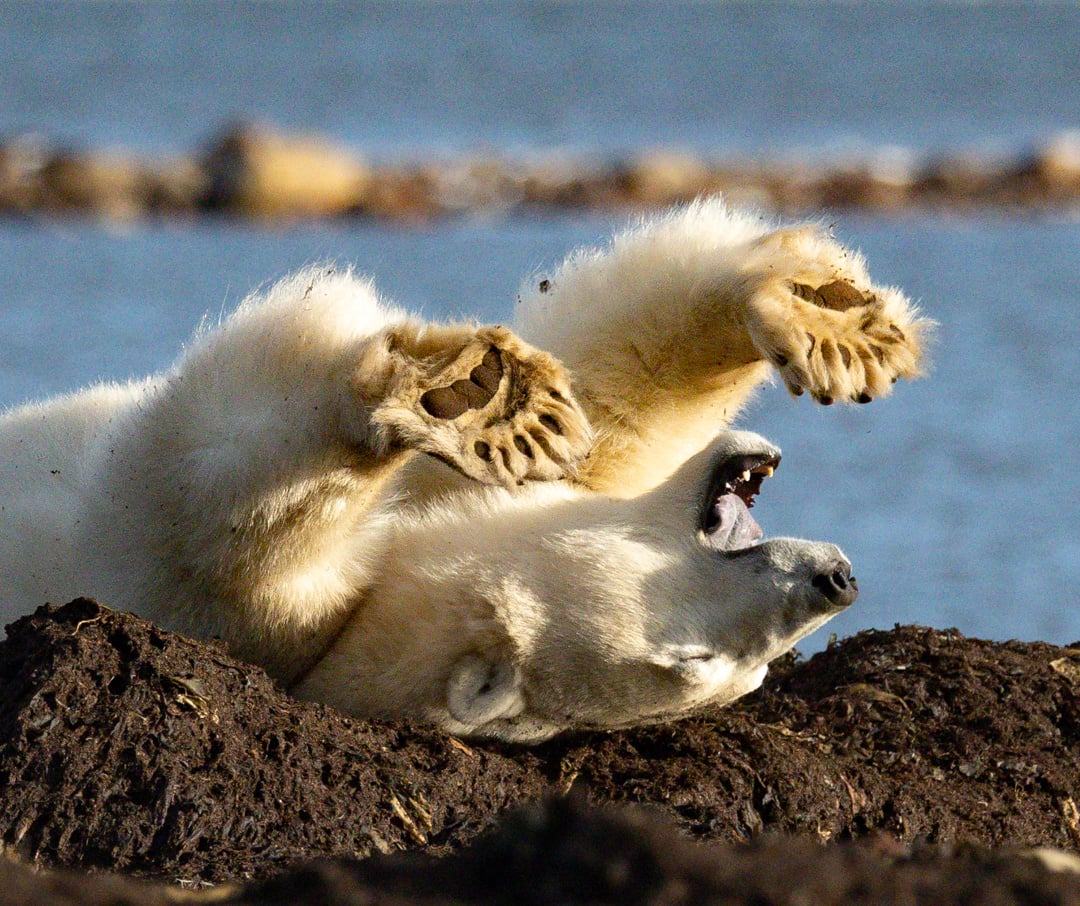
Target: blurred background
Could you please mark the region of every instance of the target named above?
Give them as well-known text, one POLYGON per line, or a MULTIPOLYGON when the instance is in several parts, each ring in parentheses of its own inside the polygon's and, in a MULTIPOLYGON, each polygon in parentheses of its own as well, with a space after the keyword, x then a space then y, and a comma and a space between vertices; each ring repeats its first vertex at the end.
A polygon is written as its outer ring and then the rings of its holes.
POLYGON ((0 406, 165 367, 204 314, 215 318, 261 284, 312 261, 338 260, 374 274, 385 295, 430 317, 511 318, 518 281, 551 266, 575 245, 599 243, 637 211, 717 189, 764 215, 824 218, 841 240, 866 252, 877 281, 902 285, 941 326, 931 377, 868 407, 821 408, 768 389, 740 421, 780 443, 787 455, 755 513, 768 532, 833 540, 851 556, 863 592, 857 606, 799 647, 808 652, 824 646, 827 635, 914 621, 996 639, 1080 640, 1080 531, 1077 527, 1080 341, 1080 6, 1054 3, 303 3, 8 3, 0 16, 0 406))

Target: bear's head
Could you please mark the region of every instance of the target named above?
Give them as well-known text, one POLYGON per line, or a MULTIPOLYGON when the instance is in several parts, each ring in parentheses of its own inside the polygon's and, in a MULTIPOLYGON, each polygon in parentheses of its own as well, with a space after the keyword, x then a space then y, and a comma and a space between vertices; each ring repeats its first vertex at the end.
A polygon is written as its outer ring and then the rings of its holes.
POLYGON ((847 560, 835 545, 785 538, 767 539, 749 511, 760 485, 779 463, 780 451, 754 433, 726 432, 655 490, 633 499, 616 499, 563 484, 534 485, 515 495, 499 490, 470 490, 468 505, 455 497, 452 506, 435 506, 400 526, 380 574, 325 657, 294 687, 294 692, 363 716, 409 716, 441 725, 453 733, 535 743, 570 728, 613 728, 669 719, 707 702, 726 703, 760 686, 769 662, 854 601, 858 590, 847 560))

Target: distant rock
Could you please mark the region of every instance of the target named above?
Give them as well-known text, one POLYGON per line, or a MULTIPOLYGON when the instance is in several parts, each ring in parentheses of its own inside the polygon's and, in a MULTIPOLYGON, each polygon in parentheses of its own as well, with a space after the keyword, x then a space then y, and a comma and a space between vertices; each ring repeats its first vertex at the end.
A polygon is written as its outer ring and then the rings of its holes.
POLYGON ((295 219, 328 218, 362 210, 372 181, 371 168, 357 155, 324 138, 311 135, 288 135, 264 126, 240 124, 228 128, 213 141, 203 160, 207 178, 206 206, 260 219, 295 219))
POLYGON ((1045 183, 1049 191, 1073 198, 1080 194, 1080 128, 1060 133, 1035 154, 1036 171, 1045 183))

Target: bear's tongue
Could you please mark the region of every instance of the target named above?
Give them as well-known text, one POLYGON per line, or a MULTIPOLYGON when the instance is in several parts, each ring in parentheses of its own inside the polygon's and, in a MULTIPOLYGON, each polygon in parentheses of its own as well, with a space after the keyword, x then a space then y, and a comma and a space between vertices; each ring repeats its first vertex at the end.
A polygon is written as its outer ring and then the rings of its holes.
POLYGON ((731 493, 720 496, 714 504, 711 522, 716 526, 709 533, 710 543, 719 550, 735 550, 751 546, 763 537, 763 530, 750 514, 748 507, 738 495, 731 493))

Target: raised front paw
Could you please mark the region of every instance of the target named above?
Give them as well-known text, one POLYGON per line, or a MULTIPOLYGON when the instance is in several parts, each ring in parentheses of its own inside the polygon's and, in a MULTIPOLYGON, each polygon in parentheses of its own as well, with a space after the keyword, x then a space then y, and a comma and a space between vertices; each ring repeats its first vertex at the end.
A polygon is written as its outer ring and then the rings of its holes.
POLYGON ((862 287, 845 278, 825 280, 775 280, 762 291, 752 307, 748 327, 758 351, 777 367, 789 391, 796 395, 809 391, 817 402, 828 405, 837 400, 865 403, 888 394, 897 378, 910 378, 919 375, 923 342, 930 323, 920 317, 899 289, 862 287))
POLYGON ((561 364, 549 354, 532 348, 503 327, 484 327, 462 336, 462 328, 430 328, 425 343, 445 331, 453 357, 435 354, 415 363, 415 376, 383 410, 381 421, 392 421, 403 443, 438 457, 478 481, 512 486, 528 480, 551 480, 566 476, 588 451, 593 437, 587 420, 571 394, 569 378, 561 364))

